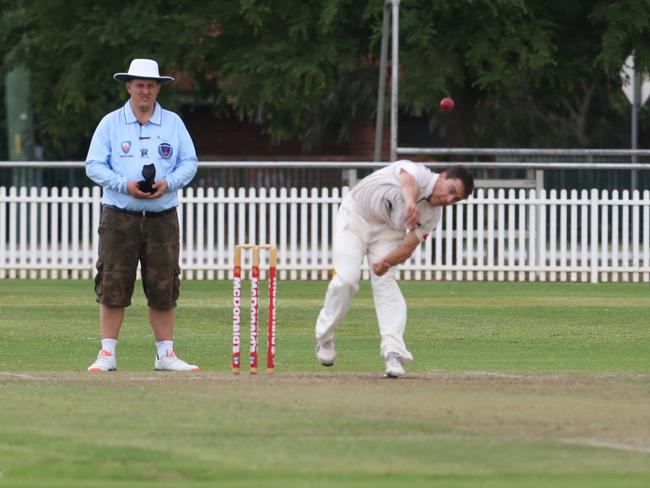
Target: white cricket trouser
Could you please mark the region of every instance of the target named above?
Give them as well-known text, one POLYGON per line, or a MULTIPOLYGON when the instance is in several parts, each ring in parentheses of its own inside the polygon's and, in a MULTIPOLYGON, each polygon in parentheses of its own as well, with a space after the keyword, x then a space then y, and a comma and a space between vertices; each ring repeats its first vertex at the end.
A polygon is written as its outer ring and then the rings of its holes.
MULTIPOLYGON (((363 259, 366 255, 370 264, 386 255, 398 247, 404 239, 404 232, 393 229, 384 224, 370 224, 360 216, 352 199, 349 195, 343 201, 338 213, 333 245, 333 253, 335 276, 329 284, 322 309, 319 314, 316 325, 316 340, 325 341, 334 338, 337 327, 346 315, 351 304, 354 294, 358 291, 363 259)), ((413 360, 411 353, 406 349, 403 337, 407 318, 406 303, 395 279, 395 270, 392 268, 382 276, 377 276, 371 272, 371 283, 376 313, 381 337, 380 352, 383 358, 390 352, 395 352, 406 362, 413 360)))

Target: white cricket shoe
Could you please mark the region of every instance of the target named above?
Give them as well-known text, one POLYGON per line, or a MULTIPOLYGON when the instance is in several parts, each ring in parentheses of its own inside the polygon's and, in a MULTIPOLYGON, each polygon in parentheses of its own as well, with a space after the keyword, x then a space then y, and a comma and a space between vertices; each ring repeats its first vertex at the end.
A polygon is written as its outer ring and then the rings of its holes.
POLYGON ((406 373, 401 361, 400 357, 396 352, 391 352, 386 355, 385 362, 385 377, 392 378, 398 378, 402 376, 406 373))
POLYGON ((114 355, 110 352, 105 350, 100 350, 96 360, 88 369, 89 372, 99 372, 116 371, 116 359, 114 355))
POLYGON ((327 341, 317 341, 316 348, 316 356, 319 361, 321 365, 328 367, 333 365, 336 359, 336 351, 334 341, 335 340, 331 339, 327 341))
POLYGON ((199 367, 195 365, 189 364, 176 356, 175 352, 169 351, 166 355, 161 358, 156 357, 154 368, 155 370, 170 371, 199 371, 199 367))

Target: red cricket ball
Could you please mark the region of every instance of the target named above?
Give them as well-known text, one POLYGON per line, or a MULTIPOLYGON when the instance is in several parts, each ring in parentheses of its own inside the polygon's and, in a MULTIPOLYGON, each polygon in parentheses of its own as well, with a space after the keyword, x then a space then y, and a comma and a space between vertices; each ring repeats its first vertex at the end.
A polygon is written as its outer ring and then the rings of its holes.
POLYGON ((446 112, 451 111, 454 109, 455 104, 452 98, 448 97, 444 97, 440 102, 440 108, 444 111, 446 112))

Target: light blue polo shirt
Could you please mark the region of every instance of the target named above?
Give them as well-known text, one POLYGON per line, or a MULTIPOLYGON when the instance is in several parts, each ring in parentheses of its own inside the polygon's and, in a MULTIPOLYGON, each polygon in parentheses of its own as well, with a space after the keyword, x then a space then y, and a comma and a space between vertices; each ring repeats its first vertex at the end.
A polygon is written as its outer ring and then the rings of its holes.
POLYGON ((129 99, 123 107, 108 114, 101 120, 92 138, 86 161, 86 173, 88 177, 103 188, 102 203, 125 209, 139 211, 144 210, 157 212, 178 206, 177 190, 188 184, 195 175, 198 165, 195 149, 190 136, 180 117, 173 112, 164 109, 156 102, 153 115, 146 124, 141 125, 133 113, 129 99), (127 193, 127 180, 143 181, 142 166, 154 163, 156 170, 155 182, 167 179, 169 191, 158 199, 138 199, 127 193))

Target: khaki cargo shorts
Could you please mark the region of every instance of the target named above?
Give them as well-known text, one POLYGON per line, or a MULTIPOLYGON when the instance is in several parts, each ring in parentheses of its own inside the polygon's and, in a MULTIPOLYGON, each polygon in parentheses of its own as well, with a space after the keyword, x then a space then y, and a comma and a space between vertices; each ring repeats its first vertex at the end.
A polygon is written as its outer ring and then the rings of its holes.
POLYGON ((161 310, 167 310, 175 307, 180 292, 179 239, 179 225, 177 213, 175 209, 164 214, 145 216, 128 213, 103 206, 98 230, 99 236, 99 244, 95 290, 98 302, 109 307, 126 307, 130 305, 135 283, 138 263, 140 261, 143 288, 150 307, 161 310))

